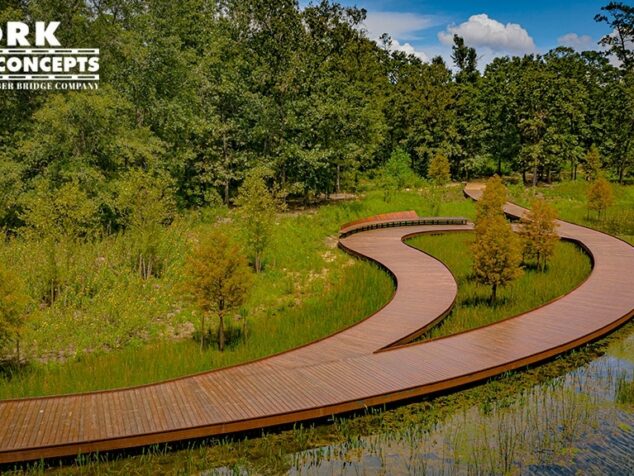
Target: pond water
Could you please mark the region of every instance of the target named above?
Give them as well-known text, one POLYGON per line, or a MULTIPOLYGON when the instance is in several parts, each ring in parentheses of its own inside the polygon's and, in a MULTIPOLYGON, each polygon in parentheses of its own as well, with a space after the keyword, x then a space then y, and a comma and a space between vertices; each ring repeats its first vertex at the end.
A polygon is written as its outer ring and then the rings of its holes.
POLYGON ((475 474, 551 474, 558 475, 591 474, 634 475, 634 326, 630 326, 608 345, 604 354, 579 366, 568 369, 560 375, 526 387, 512 395, 500 391, 500 398, 487 398, 433 425, 405 423, 399 428, 373 432, 365 436, 350 436, 345 442, 294 453, 291 457, 289 475, 475 474))

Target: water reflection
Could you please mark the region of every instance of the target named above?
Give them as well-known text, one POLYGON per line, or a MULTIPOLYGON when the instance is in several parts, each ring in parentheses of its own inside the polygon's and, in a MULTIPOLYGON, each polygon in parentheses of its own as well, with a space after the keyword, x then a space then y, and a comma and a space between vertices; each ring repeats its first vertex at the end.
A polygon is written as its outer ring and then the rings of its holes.
POLYGON ((611 344, 605 355, 562 376, 540 384, 513 396, 479 404, 453 416, 431 429, 413 425, 365 437, 350 437, 345 443, 313 449, 292 455, 290 475, 477 474, 593 474, 634 475, 634 403, 632 399, 632 383, 634 379, 634 331, 628 336, 611 344))

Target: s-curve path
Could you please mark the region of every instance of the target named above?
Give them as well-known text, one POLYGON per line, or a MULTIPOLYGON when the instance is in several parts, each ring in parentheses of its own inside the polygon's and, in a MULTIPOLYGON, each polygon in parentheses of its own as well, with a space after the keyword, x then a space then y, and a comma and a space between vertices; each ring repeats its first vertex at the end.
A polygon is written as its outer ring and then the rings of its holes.
MULTIPOLYGON (((456 296, 456 283, 447 268, 435 259, 402 243, 405 237, 419 233, 467 231, 473 228, 462 219, 420 219, 408 213, 384 216, 351 224, 342 235, 340 246, 354 254, 374 260, 390 271, 398 284, 393 298, 385 307, 358 324, 314 343, 254 362, 151 385, 83 394, 0 401, 0 463, 4 463, 98 451, 111 450, 227 433, 311 419, 450 389, 548 358, 599 337, 628 320, 634 313, 634 248, 627 243, 588 228, 560 222, 560 236, 578 243, 592 255, 594 266, 590 277, 572 292, 540 308, 488 326, 436 340, 404 345, 447 314, 456 296)), ((505 212, 518 217, 526 210, 508 203, 505 212)), ((477 200, 482 187, 473 185, 464 191, 477 200)))

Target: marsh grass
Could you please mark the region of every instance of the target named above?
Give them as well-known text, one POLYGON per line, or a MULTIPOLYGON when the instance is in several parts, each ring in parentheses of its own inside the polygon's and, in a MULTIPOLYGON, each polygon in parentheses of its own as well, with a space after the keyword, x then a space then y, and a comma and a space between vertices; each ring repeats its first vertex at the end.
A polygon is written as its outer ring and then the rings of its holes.
MULTIPOLYGON (((54 244, 15 238, 0 246, 0 265, 16 269, 26 279, 33 304, 31 317, 22 344, 29 358, 28 365, 20 367, 6 366, 0 377, 0 398, 31 396, 103 389, 147 383, 247 361, 294 347, 327 335, 368 316, 388 301, 393 291, 393 284, 387 274, 369 263, 352 258, 336 248, 337 231, 343 223, 362 217, 390 211, 414 209, 421 215, 428 215, 431 209, 420 189, 395 193, 389 203, 384 202, 381 192, 368 192, 358 199, 288 212, 278 215, 271 245, 264 257, 264 271, 259 275, 247 302, 229 325, 234 338, 228 351, 221 353, 211 344, 201 353, 192 338, 199 325, 198 313, 181 294, 184 261, 192 239, 214 227, 221 227, 239 240, 241 233, 232 211, 227 209, 201 210, 179 218, 170 226, 163 229, 155 241, 161 273, 146 279, 137 271, 134 237, 119 234, 88 242, 66 241, 54 244), (52 281, 55 285, 54 300, 48 299, 52 281)), ((448 215, 473 216, 473 204, 463 199, 461 189, 446 187, 441 212, 448 215)))
POLYGON ((473 238, 472 233, 448 233, 440 235, 422 235, 409 240, 409 244, 435 257, 447 265, 456 278, 458 285, 458 292, 455 306, 449 315, 439 324, 426 333, 421 339, 441 337, 482 326, 535 308, 572 290, 582 282, 590 273, 591 265, 589 257, 574 244, 560 241, 555 248, 555 252, 545 271, 541 272, 533 267, 526 267, 524 274, 518 279, 498 291, 498 298, 492 305, 490 301, 490 288, 476 283, 472 276, 472 259, 470 248, 473 238))
MULTIPOLYGON (((522 384, 515 387, 515 393, 508 393, 510 383, 522 380, 526 383, 525 375, 509 374, 478 389, 462 392, 465 396, 473 391, 486 400, 487 404, 475 400, 471 406, 462 406, 441 422, 430 424, 404 420, 399 427, 383 431, 377 429, 370 435, 354 439, 350 436, 339 444, 305 451, 291 457, 291 474, 326 474, 344 466, 360 474, 365 474, 367 457, 379 460, 384 473, 433 474, 522 474, 531 467, 533 473, 541 468, 569 472, 572 459, 579 451, 577 446, 596 431, 632 431, 619 421, 622 415, 617 408, 605 400, 601 390, 618 386, 620 373, 613 370, 608 359, 594 365, 580 367, 562 376, 528 387, 522 384), (502 398, 495 398, 496 391, 502 398)), ((621 469, 626 471, 627 459, 621 456, 621 469)), ((442 398, 434 401, 434 410, 444 403, 442 398)), ((615 455, 628 451, 626 446, 615 451, 615 455)), ((602 469, 600 463, 590 469, 594 471, 602 469)), ((558 362, 571 358, 571 354, 558 362)))
POLYGON ((587 191, 590 183, 582 180, 576 181, 565 181, 551 185, 538 187, 534 189, 521 185, 509 186, 511 198, 519 204, 528 207, 535 195, 541 195, 553 204, 557 210, 561 219, 588 226, 614 235, 634 245, 634 185, 620 185, 612 183, 615 199, 614 203, 605 213, 600 220, 595 213, 589 213, 587 207, 587 191))
POLYGON ((634 375, 629 375, 624 371, 623 373, 619 374, 616 381, 616 386, 615 399, 617 403, 625 405, 634 406, 634 375))
POLYGON ((206 347, 202 352, 193 338, 174 342, 167 340, 140 346, 130 346, 117 351, 97 354, 85 354, 63 364, 55 363, 32 365, 30 370, 19 372, 4 380, 0 389, 0 396, 4 398, 65 393, 148 383, 225 366, 275 353, 316 339, 351 324, 375 311, 389 299, 393 289, 391 281, 382 270, 371 264, 359 262, 346 268, 336 276, 338 286, 325 291, 323 296, 309 296, 296 306, 291 305, 267 310, 264 318, 255 319, 248 324, 246 340, 241 338, 224 352, 220 352, 213 346, 206 347))

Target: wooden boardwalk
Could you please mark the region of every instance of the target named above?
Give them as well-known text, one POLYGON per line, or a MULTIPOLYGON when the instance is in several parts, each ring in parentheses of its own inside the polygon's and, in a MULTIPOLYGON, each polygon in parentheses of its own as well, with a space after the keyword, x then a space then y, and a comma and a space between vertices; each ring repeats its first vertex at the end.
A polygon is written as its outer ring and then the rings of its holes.
MULTIPOLYGON (((634 314, 634 248, 625 242, 588 228, 561 222, 558 231, 565 238, 578 242, 592 255, 594 266, 590 277, 573 292, 533 311, 478 329, 427 342, 402 345, 444 316, 451 309, 457 290, 455 281, 445 265, 401 242, 408 235, 430 232, 471 230, 471 225, 418 225, 375 229, 348 235, 339 242, 349 252, 375 260, 391 271, 397 282, 397 290, 391 302, 369 318, 334 335, 299 348, 251 363, 151 385, 109 391, 61 396, 0 401, 0 463, 125 448, 233 432, 311 419, 449 389, 543 360, 601 336, 628 320, 634 314)), ((519 217, 525 210, 507 203, 506 213, 519 217)), ((465 192, 476 199, 481 188, 471 185, 465 192)))

